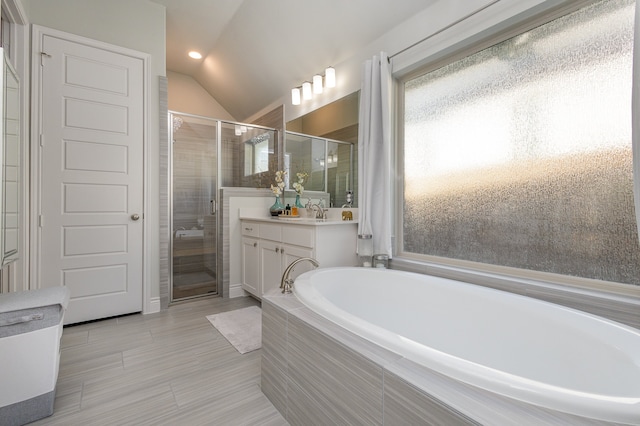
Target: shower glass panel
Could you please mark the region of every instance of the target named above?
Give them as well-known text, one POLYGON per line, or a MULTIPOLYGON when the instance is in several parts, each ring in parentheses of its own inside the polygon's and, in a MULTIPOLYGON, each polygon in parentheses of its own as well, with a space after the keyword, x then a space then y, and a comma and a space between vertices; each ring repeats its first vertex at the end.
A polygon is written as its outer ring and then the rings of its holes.
POLYGON ((275 130, 258 126, 236 123, 220 122, 221 134, 221 187, 228 187, 269 188, 278 167, 276 142, 277 134, 275 130))
POLYGON ((217 219, 216 215, 217 197, 217 135, 218 121, 206 118, 173 112, 170 115, 172 143, 172 156, 171 160, 172 172, 172 270, 171 301, 218 294, 217 241, 217 219))

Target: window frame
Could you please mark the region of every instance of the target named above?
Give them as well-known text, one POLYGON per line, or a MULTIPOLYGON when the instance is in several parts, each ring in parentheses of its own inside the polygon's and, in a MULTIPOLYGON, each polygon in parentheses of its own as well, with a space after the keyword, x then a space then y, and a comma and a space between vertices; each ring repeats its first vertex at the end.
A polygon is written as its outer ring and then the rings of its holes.
MULTIPOLYGON (((541 4, 528 13, 522 13, 514 18, 471 36, 456 44, 420 61, 418 65, 407 67, 407 71, 394 71, 395 111, 395 165, 396 175, 393 198, 395 202, 394 217, 394 254, 393 263, 396 267, 469 282, 475 284, 495 286, 498 281, 505 282, 516 291, 524 291, 520 285, 572 287, 581 290, 603 292, 623 296, 640 297, 640 285, 627 284, 558 274, 554 273, 517 268, 408 252, 404 251, 403 227, 404 209, 404 130, 405 104, 404 85, 411 80, 471 55, 594 3, 600 0, 578 0, 566 2, 545 2, 548 6, 541 4)), ((454 24, 450 29, 455 30, 454 24)))

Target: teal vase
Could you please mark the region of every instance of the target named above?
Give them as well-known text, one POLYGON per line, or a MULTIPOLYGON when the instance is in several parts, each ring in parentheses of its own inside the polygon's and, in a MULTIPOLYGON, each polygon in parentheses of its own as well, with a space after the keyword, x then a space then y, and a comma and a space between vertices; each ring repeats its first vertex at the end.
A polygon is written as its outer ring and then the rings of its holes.
POLYGON ((271 216, 277 216, 281 214, 284 210, 285 209, 284 205, 280 202, 280 197, 276 195, 275 199, 275 203, 269 208, 271 216))
POLYGON ((296 194, 295 203, 295 207, 300 208, 300 209, 305 207, 301 204, 300 198, 300 194, 296 194))

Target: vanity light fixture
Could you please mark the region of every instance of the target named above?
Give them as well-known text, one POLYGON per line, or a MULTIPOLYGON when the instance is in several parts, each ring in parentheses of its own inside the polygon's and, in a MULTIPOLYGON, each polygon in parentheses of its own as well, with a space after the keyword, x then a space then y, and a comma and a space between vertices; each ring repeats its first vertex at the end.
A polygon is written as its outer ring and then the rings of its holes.
POLYGON ((332 88, 336 86, 336 80, 335 69, 332 67, 328 67, 325 71, 325 86, 328 88, 332 88))
POLYGON ((316 94, 321 94, 323 91, 323 78, 321 75, 317 74, 313 76, 313 93, 316 94))
POLYGON ((300 89, 299 87, 297 88, 292 89, 292 94, 291 92, 292 98, 292 104, 295 105, 300 105, 301 101, 301 96, 300 89))
POLYGON ((202 55, 199 52, 195 51, 190 51, 189 53, 188 51, 188 56, 194 59, 202 59, 202 55))
POLYGON ((332 66, 325 69, 325 75, 315 74, 312 79, 312 83, 308 81, 304 82, 300 88, 300 86, 292 89, 291 94, 291 101, 293 105, 300 105, 302 100, 311 100, 314 94, 319 94, 323 93, 324 88, 329 88, 336 87, 336 75, 335 70, 332 66))
POLYGON ((307 81, 303 83, 302 88, 303 99, 305 100, 309 100, 312 99, 312 90, 311 83, 307 81))

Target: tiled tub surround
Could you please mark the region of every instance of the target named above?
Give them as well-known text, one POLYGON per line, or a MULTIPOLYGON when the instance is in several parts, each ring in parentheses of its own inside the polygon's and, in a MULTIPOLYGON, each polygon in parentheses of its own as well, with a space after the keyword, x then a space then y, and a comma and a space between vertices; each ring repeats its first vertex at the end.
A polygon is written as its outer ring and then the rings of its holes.
MULTIPOLYGON (((346 330, 303 305, 296 296, 273 293, 263 298, 262 390, 291 424, 492 424, 579 424, 590 425, 614 424, 565 413, 518 401, 453 379, 387 350, 346 330)), ((436 323, 423 326, 443 327, 436 323)))

